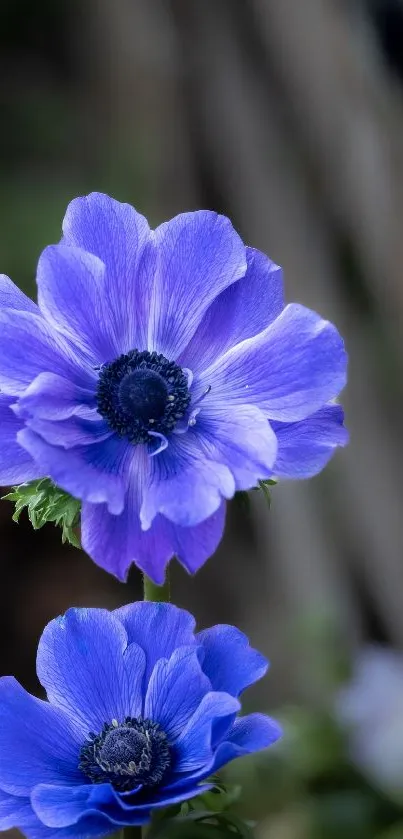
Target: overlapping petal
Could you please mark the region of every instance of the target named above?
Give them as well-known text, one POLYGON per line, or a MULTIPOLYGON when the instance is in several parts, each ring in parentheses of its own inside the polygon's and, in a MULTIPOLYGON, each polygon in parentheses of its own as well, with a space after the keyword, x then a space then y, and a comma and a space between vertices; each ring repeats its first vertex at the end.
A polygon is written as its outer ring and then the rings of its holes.
POLYGON ((244 634, 233 626, 223 625, 217 625, 209 629, 199 632, 196 637, 198 642, 202 645, 204 654, 203 659, 203 670, 209 677, 214 690, 219 691, 224 691, 236 697, 248 687, 264 676, 268 667, 268 663, 264 656, 256 650, 250 647, 248 639, 244 634))
POLYGON ((206 405, 197 418, 197 432, 199 441, 208 458, 228 466, 235 479, 237 490, 245 490, 256 486, 260 479, 266 478, 271 472, 275 462, 277 453, 277 437, 260 409, 252 405, 236 405, 230 407, 214 403, 206 405))
POLYGON ((145 717, 158 722, 169 737, 171 743, 175 742, 211 687, 210 681, 201 668, 197 649, 194 644, 189 647, 182 646, 176 649, 168 660, 164 658, 157 661, 152 672, 145 697, 144 712, 145 717))
POLYGON ((275 743, 282 735, 282 729, 278 722, 267 716, 260 713, 254 713, 240 718, 236 719, 224 742, 219 745, 215 754, 214 764, 211 771, 217 771, 225 764, 234 759, 268 747, 275 743))
POLYGON ((290 304, 283 311, 265 330, 255 337, 244 341, 229 351, 200 375, 198 386, 201 392, 208 386, 212 388, 207 400, 224 407, 249 402, 264 410, 268 418, 285 422, 294 422, 305 418, 321 408, 325 403, 336 396, 345 385, 347 360, 343 342, 336 328, 314 312, 297 304, 290 304))
POLYGON ((193 336, 207 308, 222 291, 243 276, 247 268, 244 245, 228 219, 210 211, 199 211, 179 215, 157 228, 155 234, 158 259, 151 301, 148 348, 162 353, 169 359, 178 358, 193 336))
POLYGON ((37 305, 28 297, 14 284, 10 278, 3 274, 0 274, 0 308, 13 309, 20 311, 27 311, 35 314, 39 314, 37 305))
POLYGON ((145 666, 145 657, 141 647, 132 643, 127 651, 127 635, 121 622, 110 612, 100 609, 70 609, 67 613, 48 624, 39 642, 37 660, 38 676, 51 702, 65 711, 81 729, 86 736, 89 731, 98 731, 113 719, 123 721, 126 716, 138 716, 142 710, 142 683, 145 666))
POLYGON ((88 411, 87 418, 72 416, 62 420, 56 421, 34 417, 26 420, 25 425, 37 434, 45 441, 53 446, 59 446, 65 449, 75 449, 82 446, 89 446, 110 439, 114 445, 113 434, 107 422, 94 411, 88 411))
MULTIPOLYGON (((77 839, 85 839, 90 836, 98 837, 110 834, 111 830, 111 821, 104 816, 86 816, 80 820, 79 829, 74 825, 62 830, 49 828, 41 821, 35 813, 28 797, 14 796, 0 792, 0 830, 7 830, 11 828, 19 828, 27 839, 56 839, 69 839, 73 837, 77 839)), ((62 787, 67 791, 70 787, 62 787)))
POLYGON ((26 426, 17 434, 17 440, 41 467, 44 475, 48 476, 60 487, 75 497, 97 504, 107 503, 109 511, 119 515, 124 508, 125 485, 124 478, 124 463, 127 456, 127 446, 115 435, 105 440, 77 446, 72 450, 53 445, 26 426))
POLYGON ((31 696, 12 677, 3 677, 0 681, 0 755, 0 789, 18 796, 29 795, 32 785, 32 779, 36 778, 36 783, 44 782, 69 784, 82 783, 82 775, 78 767, 78 759, 80 740, 68 716, 61 710, 31 696))
POLYGON ((20 397, 14 408, 19 417, 55 420, 65 419, 75 414, 82 414, 84 407, 86 415, 89 409, 96 408, 95 383, 93 388, 87 388, 81 387, 70 380, 53 373, 45 372, 39 374, 31 383, 20 397))
POLYGON ((76 830, 80 831, 80 822, 84 816, 91 814, 91 818, 95 818, 97 823, 108 820, 109 828, 109 833, 124 825, 141 825, 148 821, 150 807, 141 809, 134 807, 124 808, 109 784, 103 784, 97 785, 89 784, 73 787, 67 787, 41 784, 34 788, 31 798, 33 809, 37 815, 46 826, 54 828, 65 828, 71 826, 76 826, 76 830))
POLYGON ((16 827, 23 828, 31 823, 33 818, 33 812, 28 798, 20 796, 13 795, 0 790, 0 831, 7 830, 16 827))
POLYGON ((39 818, 31 807, 32 811, 32 815, 30 819, 26 818, 23 827, 23 832, 27 839, 88 839, 88 837, 101 837, 109 835, 115 830, 116 823, 101 813, 95 812, 91 810, 84 815, 75 823, 63 828, 54 828, 46 826, 39 818))
POLYGON ((74 353, 72 347, 52 330, 42 318, 28 311, 14 311, 5 309, 0 311, 0 387, 3 392, 18 396, 22 395, 35 377, 44 372, 51 372, 66 378, 83 388, 91 388, 96 378, 95 372, 88 366, 84 366, 74 353))
POLYGON ((64 243, 75 246, 96 255, 106 266, 103 291, 105 300, 109 305, 109 320, 111 329, 119 340, 120 352, 126 352, 135 347, 147 348, 148 319, 156 262, 156 255, 153 237, 146 219, 131 206, 117 201, 104 194, 93 193, 85 197, 75 199, 69 205, 63 223, 64 243))
POLYGON ((16 399, 12 396, 6 396, 0 393, 0 418, 1 436, 0 459, 0 483, 4 486, 21 483, 33 480, 42 476, 42 471, 35 463, 27 451, 18 444, 17 435, 24 425, 23 421, 17 418, 10 406, 16 399))
POLYGON ((240 704, 236 698, 224 692, 217 692, 206 693, 194 713, 187 723, 175 744, 178 755, 176 766, 177 773, 190 772, 206 766, 210 769, 213 759, 213 727, 215 722, 227 719, 229 726, 234 716, 240 708, 240 704))
POLYGON ((183 527, 170 521, 162 515, 156 515, 148 531, 142 530, 139 518, 139 504, 129 489, 123 512, 119 515, 111 515, 104 504, 83 503, 81 521, 82 531, 81 535, 83 547, 96 563, 123 581, 126 580, 130 565, 134 563, 158 584, 163 584, 166 567, 173 556, 191 573, 197 571, 209 557, 213 555, 221 540, 225 522, 225 505, 223 501, 215 513, 194 527, 183 527))
POLYGON ((46 248, 40 258, 37 271, 38 299, 39 306, 44 318, 60 331, 80 349, 94 366, 102 364, 113 359, 121 353, 121 334, 110 315, 110 302, 105 289, 105 264, 97 257, 79 248, 60 245, 46 248))
POLYGON ((278 441, 278 453, 273 472, 277 477, 299 479, 312 477, 323 469, 334 453, 337 447, 345 446, 348 442, 348 433, 343 424, 344 420, 344 412, 341 406, 337 404, 328 404, 307 418, 295 423, 280 423, 273 420, 272 425, 278 441))
POLYGON ((126 630, 129 644, 133 643, 140 644, 146 656, 146 668, 145 679, 147 684, 155 664, 160 659, 170 659, 175 650, 179 647, 188 647, 195 643, 194 633, 195 627, 195 618, 188 612, 170 603, 156 603, 151 610, 148 602, 140 601, 117 609, 114 613, 126 630))
POLYGON ((140 519, 142 527, 146 530, 150 528, 155 517, 160 513, 172 522, 186 527, 198 525, 211 516, 220 508, 223 498, 231 498, 235 491, 235 480, 229 468, 225 464, 207 459, 195 435, 189 431, 186 435, 171 438, 168 449, 152 459, 152 472, 143 489, 140 519))
POLYGON ((246 339, 256 335, 267 327, 281 312, 284 307, 284 299, 282 269, 260 251, 252 248, 246 248, 247 269, 245 275, 218 295, 207 310, 199 326, 190 342, 183 352, 180 361, 182 365, 191 369, 195 375, 199 374, 230 348, 246 339))

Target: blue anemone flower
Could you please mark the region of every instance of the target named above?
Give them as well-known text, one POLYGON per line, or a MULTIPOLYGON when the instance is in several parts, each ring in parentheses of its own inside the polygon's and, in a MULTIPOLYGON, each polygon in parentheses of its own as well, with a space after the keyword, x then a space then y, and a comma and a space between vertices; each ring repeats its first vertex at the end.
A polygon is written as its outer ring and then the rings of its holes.
POLYGON ((66 213, 61 243, 42 252, 37 273, 38 305, 26 298, 6 276, 0 277, 0 482, 9 485, 47 476, 68 493, 82 500, 82 545, 98 564, 124 580, 133 561, 157 583, 162 583, 166 564, 174 554, 192 573, 215 551, 223 532, 226 500, 270 477, 306 478, 322 470, 336 448, 347 442, 342 408, 333 402, 346 382, 346 356, 340 335, 334 326, 304 306, 284 303, 281 269, 262 253, 244 245, 228 219, 208 210, 181 214, 151 232, 146 219, 129 206, 97 193, 71 202, 66 213))
POLYGON ((195 634, 195 619, 187 612, 169 604, 140 602, 110 612, 103 609, 72 609, 47 625, 38 645, 37 674, 47 692, 48 702, 32 697, 11 677, 0 678, 0 830, 18 826, 29 839, 103 836, 125 826, 145 823, 151 818, 152 811, 194 797, 209 786, 202 782, 233 758, 270 746, 282 735, 278 723, 261 713, 238 717, 240 692, 264 675, 268 663, 261 654, 249 646, 247 638, 233 626, 219 625, 195 634))

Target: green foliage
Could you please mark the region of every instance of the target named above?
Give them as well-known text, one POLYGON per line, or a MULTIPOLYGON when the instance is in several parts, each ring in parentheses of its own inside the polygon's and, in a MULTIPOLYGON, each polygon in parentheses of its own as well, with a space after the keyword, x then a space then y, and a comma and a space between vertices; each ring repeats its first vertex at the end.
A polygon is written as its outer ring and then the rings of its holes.
POLYGON ((222 812, 221 813, 199 810, 190 810, 186 814, 160 820, 153 825, 148 833, 149 839, 229 839, 254 839, 251 827, 238 816, 232 813, 222 812))
POLYGON ((263 480, 259 481, 259 485, 256 489, 260 489, 263 493, 267 502, 269 507, 271 506, 271 487, 276 485, 277 481, 270 479, 268 480, 263 480))
POLYGON ((348 740, 327 708, 289 707, 275 710, 274 716, 280 719, 285 733, 283 739, 271 749, 243 758, 225 767, 224 779, 242 786, 242 796, 231 808, 242 819, 252 813, 259 825, 259 836, 265 839, 334 839, 403 839, 403 809, 400 803, 391 799, 367 778, 351 763, 348 740))
POLYGON ((253 839, 250 824, 228 809, 239 799, 242 788, 238 785, 226 786, 217 780, 212 788, 193 799, 165 810, 156 816, 147 835, 150 839, 191 839, 234 839, 253 839))
POLYGON ((81 503, 54 485, 50 479, 46 478, 13 487, 12 491, 2 498, 15 503, 15 511, 13 515, 13 520, 18 522, 22 511, 26 508, 30 522, 35 530, 42 528, 46 523, 51 522, 62 528, 62 542, 67 542, 79 548, 80 544, 75 528, 79 527, 81 503))
MULTIPOLYGON (((271 503, 271 487, 276 485, 277 481, 273 479, 260 480, 258 486, 254 487, 252 491, 262 491, 270 509, 271 503)), ((248 491, 237 491, 235 495, 235 499, 238 503, 241 509, 246 512, 249 512, 250 508, 250 497, 248 491)))

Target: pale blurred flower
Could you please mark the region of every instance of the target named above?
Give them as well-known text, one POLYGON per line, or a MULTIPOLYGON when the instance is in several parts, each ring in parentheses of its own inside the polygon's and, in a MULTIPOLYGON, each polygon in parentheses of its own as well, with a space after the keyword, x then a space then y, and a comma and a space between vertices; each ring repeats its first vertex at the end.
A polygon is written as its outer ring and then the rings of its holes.
POLYGON ((357 657, 350 683, 338 693, 335 707, 337 719, 349 732, 351 757, 369 779, 389 795, 403 799, 403 654, 389 648, 372 646, 364 648, 357 657))

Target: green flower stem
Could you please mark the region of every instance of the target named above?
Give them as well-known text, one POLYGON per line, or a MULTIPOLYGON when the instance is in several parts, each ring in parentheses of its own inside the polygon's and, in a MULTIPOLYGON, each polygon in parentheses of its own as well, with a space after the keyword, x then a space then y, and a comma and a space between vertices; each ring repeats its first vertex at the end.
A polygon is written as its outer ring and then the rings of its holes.
POLYGON ((170 589, 169 572, 167 568, 164 584, 160 586, 155 584, 152 580, 145 575, 143 575, 144 591, 144 600, 154 602, 170 602, 170 589))

